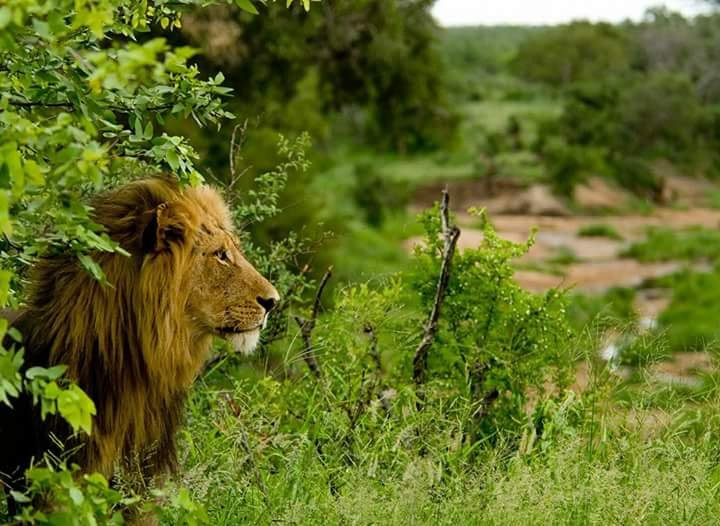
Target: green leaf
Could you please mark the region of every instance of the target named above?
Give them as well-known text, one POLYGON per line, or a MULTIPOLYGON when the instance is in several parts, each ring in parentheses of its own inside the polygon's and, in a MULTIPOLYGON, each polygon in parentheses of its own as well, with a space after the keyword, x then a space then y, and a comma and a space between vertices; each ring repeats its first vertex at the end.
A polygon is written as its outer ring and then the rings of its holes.
POLYGON ((106 278, 104 273, 101 268, 89 255, 85 254, 79 254, 78 258, 83 268, 87 271, 98 281, 102 283, 106 283, 106 278))
POLYGON ((59 399, 63 392, 55 381, 49 381, 45 386, 43 393, 43 397, 48 400, 55 400, 59 399))
POLYGON ((238 7, 245 11, 256 15, 258 14, 258 10, 256 8, 253 4, 251 0, 235 0, 238 7))
POLYGON ((8 26, 12 19, 12 13, 9 7, 5 6, 0 7, 0 29, 3 29, 8 26))
POLYGON ((24 169, 27 176, 31 183, 37 186, 41 186, 44 182, 44 176, 37 163, 35 160, 26 160, 24 164, 24 169))
POLYGON ((17 397, 22 386, 22 378, 20 374, 20 369, 22 365, 23 357, 22 351, 16 352, 11 351, 0 348, 0 402, 10 406, 9 397, 17 397))
POLYGON ((10 327, 7 332, 8 335, 17 343, 21 343, 22 341, 22 335, 19 330, 14 327, 10 327))
POLYGON ((148 121, 148 122, 145 127, 144 131, 143 136, 145 140, 151 140, 153 136, 153 126, 152 121, 148 121))
POLYGON ((41 37, 46 40, 50 40, 52 36, 49 25, 48 23, 38 19, 33 19, 32 23, 35 33, 41 37))
POLYGON ((69 423, 75 432, 82 430, 89 434, 92 432, 92 416, 96 414, 96 409, 94 403, 78 386, 73 384, 66 390, 61 392, 58 398, 58 410, 63 418, 69 423))
POLYGON ((134 134, 138 139, 142 139, 144 136, 141 119, 139 117, 135 117, 134 124, 134 134))
POLYGON ((80 489, 76 487, 73 487, 69 489, 68 493, 71 499, 76 506, 82 505, 84 501, 84 495, 80 489))
POLYGON ((177 153, 174 149, 169 149, 166 154, 165 159, 169 166, 174 170, 178 170, 180 166, 180 160, 177 153))
POLYGON ((4 308, 7 304, 9 295, 10 287, 10 281, 12 277, 12 273, 7 270, 0 270, 0 306, 4 308))
POLYGON ((12 490, 11 489, 10 494, 16 502, 21 503, 29 503, 33 500, 32 499, 28 497, 23 493, 16 491, 12 490))
POLYGON ((26 372, 25 375, 29 380, 33 380, 37 378, 44 378, 50 380, 56 380, 64 374, 67 369, 67 365, 58 365, 49 368, 45 368, 37 366, 29 368, 26 372))
POLYGON ((10 220, 9 210, 10 198, 8 190, 0 190, 0 232, 1 232, 8 236, 12 234, 12 224, 10 220))

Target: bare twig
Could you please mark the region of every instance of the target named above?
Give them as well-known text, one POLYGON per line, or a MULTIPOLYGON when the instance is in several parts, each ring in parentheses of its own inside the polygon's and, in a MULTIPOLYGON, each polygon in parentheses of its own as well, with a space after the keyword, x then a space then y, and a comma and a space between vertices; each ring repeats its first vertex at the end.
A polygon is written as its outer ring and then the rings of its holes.
MULTIPOLYGON (((281 294, 282 298, 278 305, 272 311, 271 315, 273 319, 278 320, 283 317, 283 313, 290 307, 294 296, 301 284, 303 275, 307 273, 310 269, 310 264, 305 264, 296 277, 295 281, 287 291, 281 294)), ((266 345, 273 342, 284 336, 288 325, 284 323, 272 323, 264 335, 263 341, 266 345)))
POLYGON ((323 291, 329 280, 332 275, 333 268, 334 267, 330 266, 324 275, 318 288, 313 306, 312 313, 312 319, 313 325, 318 314, 320 305, 321 298, 323 291))
POLYGON ((71 110, 75 110, 75 106, 69 102, 51 102, 29 101, 21 101, 9 99, 9 104, 16 107, 27 108, 39 107, 50 108, 63 108, 71 110))
POLYGON ((365 325, 363 329, 364 333, 367 334, 370 342, 370 354, 374 361, 378 372, 382 372, 382 365, 380 355, 378 349, 378 338, 376 333, 372 324, 368 322, 365 325))
POLYGON ((300 329, 304 344, 303 356, 309 368, 314 375, 319 377, 320 372, 319 366, 314 351, 312 340, 312 332, 315 326, 323 291, 332 274, 332 267, 329 267, 323 277, 317 290, 312 310, 310 319, 304 319, 298 316, 293 316, 300 329))
POLYGON ((432 309, 425 325, 423 337, 415 353, 413 363, 413 379, 417 385, 424 383, 426 375, 427 360, 437 329, 441 308, 445 297, 450 275, 451 264, 460 234, 460 229, 450 223, 449 212, 449 194, 446 187, 443 191, 440 209, 444 242, 441 267, 432 309))
POLYGON ((248 168, 244 169, 240 174, 236 174, 235 165, 235 161, 237 156, 237 152, 241 149, 246 136, 248 121, 247 119, 241 124, 239 124, 234 127, 231 137, 229 156, 229 164, 231 180, 227 187, 228 192, 232 190, 239 179, 247 172, 248 168), (237 141, 238 130, 240 133, 240 142, 237 141))

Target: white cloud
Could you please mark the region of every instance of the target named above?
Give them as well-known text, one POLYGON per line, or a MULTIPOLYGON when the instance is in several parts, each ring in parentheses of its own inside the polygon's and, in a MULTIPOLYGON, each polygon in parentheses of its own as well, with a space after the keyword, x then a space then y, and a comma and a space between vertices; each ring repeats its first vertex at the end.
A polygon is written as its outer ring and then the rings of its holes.
POLYGON ((673 0, 669 1, 647 0, 437 0, 433 12, 442 25, 496 25, 505 24, 528 25, 540 25, 561 23, 576 19, 600 20, 618 22, 628 18, 637 20, 642 17, 647 8, 663 4, 673 10, 689 15, 697 14, 707 8, 701 0, 673 0))

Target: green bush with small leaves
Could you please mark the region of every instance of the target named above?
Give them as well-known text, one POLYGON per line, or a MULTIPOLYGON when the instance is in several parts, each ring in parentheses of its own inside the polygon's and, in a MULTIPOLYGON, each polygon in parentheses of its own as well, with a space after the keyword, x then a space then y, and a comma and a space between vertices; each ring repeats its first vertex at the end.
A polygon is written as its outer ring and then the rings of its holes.
POLYGON ((584 226, 578 230, 578 235, 582 237, 603 237, 619 241, 623 239, 623 238, 612 225, 596 223, 584 226))

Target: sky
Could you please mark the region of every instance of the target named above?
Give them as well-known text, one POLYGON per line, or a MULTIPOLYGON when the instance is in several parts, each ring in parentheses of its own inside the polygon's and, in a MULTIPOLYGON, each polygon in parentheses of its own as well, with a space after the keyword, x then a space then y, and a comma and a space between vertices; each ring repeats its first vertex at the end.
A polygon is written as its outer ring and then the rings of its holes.
POLYGON ((701 0, 525 0, 437 0, 433 12, 442 25, 542 25, 563 23, 575 19, 588 19, 594 21, 605 21, 618 22, 628 18, 638 20, 647 8, 663 4, 669 8, 687 15, 700 13, 706 7, 701 0))

